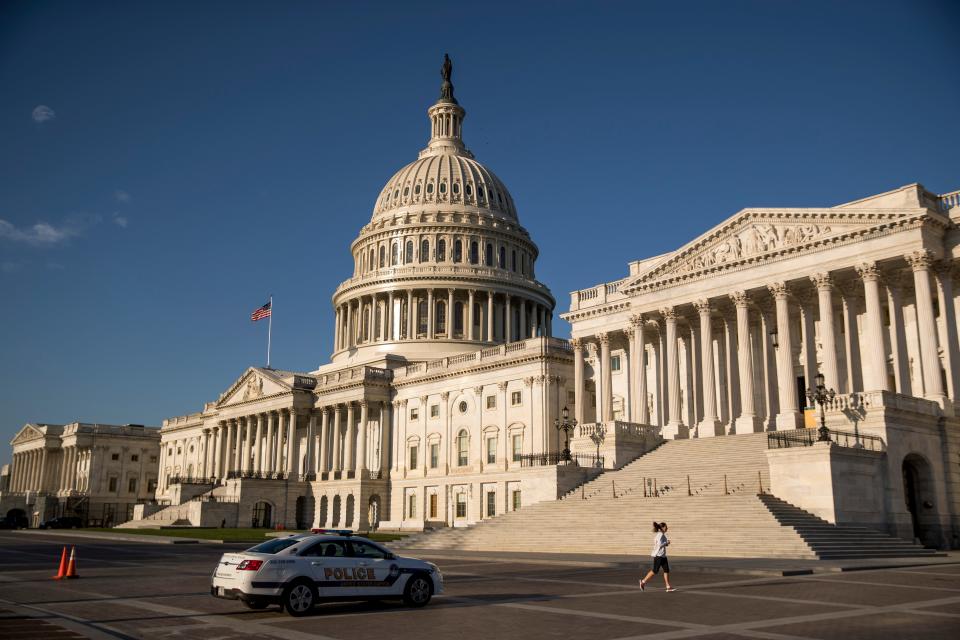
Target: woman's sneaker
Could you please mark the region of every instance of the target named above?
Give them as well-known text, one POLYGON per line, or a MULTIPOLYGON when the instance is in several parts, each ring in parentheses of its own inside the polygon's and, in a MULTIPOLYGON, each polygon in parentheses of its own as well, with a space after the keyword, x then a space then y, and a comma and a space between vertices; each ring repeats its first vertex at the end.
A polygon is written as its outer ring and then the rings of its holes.
POLYGON ((639 582, 639 586, 641 590, 641 591, 645 591, 645 584, 643 580, 641 579, 639 582))
POLYGON ((676 588, 671 587, 666 589, 666 592, 673 592, 677 590, 676 588))

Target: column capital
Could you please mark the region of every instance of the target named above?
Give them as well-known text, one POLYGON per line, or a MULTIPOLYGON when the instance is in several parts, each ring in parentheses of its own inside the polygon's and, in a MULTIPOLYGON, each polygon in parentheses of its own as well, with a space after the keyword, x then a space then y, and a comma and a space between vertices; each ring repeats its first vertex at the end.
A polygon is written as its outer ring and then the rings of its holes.
POLYGON ((777 300, 786 299, 789 294, 788 288, 785 282, 780 281, 769 284, 767 287, 769 291, 777 300))
POLYGON ((525 386, 529 388, 530 386, 531 388, 533 384, 535 380, 535 379, 532 375, 528 377, 524 377, 523 380, 525 386))
POLYGON ((810 276, 811 282, 815 285, 818 290, 831 290, 835 284, 832 275, 828 272, 819 272, 810 276))
POLYGON ((574 351, 582 351, 584 348, 584 341, 580 338, 571 338, 570 343, 574 351))
POLYGON ((748 307, 751 301, 750 297, 746 292, 741 290, 733 291, 729 296, 732 301, 733 301, 736 307, 748 307))
POLYGON ((870 261, 861 263, 855 266, 855 269, 857 273, 864 282, 868 281, 877 282, 880 278, 880 270, 875 262, 870 261))
POLYGON ((631 328, 635 328, 639 326, 642 326, 645 321, 644 315, 641 313, 630 315, 628 323, 631 328))
POLYGON ((924 249, 905 254, 904 258, 909 264, 913 271, 926 270, 930 269, 934 262, 934 258, 933 254, 930 250, 924 249))
POLYGON ((597 339, 599 344, 603 346, 609 346, 610 337, 608 332, 601 332, 596 334, 597 339))
POLYGON ((694 302, 694 306, 698 312, 701 316, 705 315, 709 315, 712 311, 712 307, 711 302, 707 299, 701 299, 694 302))
POLYGON ((505 382, 500 382, 498 383, 497 384, 498 390, 502 391, 506 391, 508 384, 505 382))
POLYGON ((444 391, 440 393, 441 400, 445 402, 449 399, 449 395, 450 395, 449 391, 444 391))
POLYGON ((675 321, 677 317, 676 309, 673 307, 665 307, 658 310, 663 319, 669 322, 675 321))
POLYGON ((483 391, 484 387, 481 385, 482 386, 477 386, 473 387, 473 391, 474 393, 478 398, 482 396, 483 391))
POLYGON ((402 402, 401 400, 393 400, 392 403, 393 407, 398 408, 401 406, 402 402))
POLYGON ((627 325, 623 327, 623 332, 627 338, 630 344, 634 343, 636 338, 634 330, 636 325, 631 321, 627 325))
POLYGON ((366 399, 362 399, 357 402, 361 409, 364 409, 368 407, 368 402, 366 399))

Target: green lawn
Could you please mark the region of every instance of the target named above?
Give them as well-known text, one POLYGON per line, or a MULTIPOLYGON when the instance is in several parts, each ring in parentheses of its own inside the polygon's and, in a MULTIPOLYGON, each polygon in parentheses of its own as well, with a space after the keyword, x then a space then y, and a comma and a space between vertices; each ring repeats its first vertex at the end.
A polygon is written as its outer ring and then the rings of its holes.
MULTIPOLYGON (((266 534, 273 530, 258 528, 204 528, 126 529, 90 528, 85 531, 125 534, 167 536, 214 540, 222 540, 226 542, 247 542, 254 543, 266 540, 266 534)), ((381 542, 387 542, 404 537, 400 534, 372 533, 365 536, 369 539, 381 542)), ((303 533, 308 531, 289 531, 289 533, 303 533)))

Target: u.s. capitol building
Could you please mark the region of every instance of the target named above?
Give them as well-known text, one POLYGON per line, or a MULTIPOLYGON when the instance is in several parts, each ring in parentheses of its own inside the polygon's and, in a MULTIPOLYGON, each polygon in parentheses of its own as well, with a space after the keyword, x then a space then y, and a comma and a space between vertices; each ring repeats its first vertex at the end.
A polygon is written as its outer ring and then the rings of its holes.
POLYGON ((417 159, 396 172, 377 197, 372 217, 350 247, 355 273, 332 294, 336 320, 331 362, 307 373, 251 366, 201 412, 165 420, 162 432, 156 504, 138 506, 134 527, 177 522, 203 526, 339 526, 357 529, 462 526, 560 497, 607 470, 580 498, 661 495, 650 474, 690 495, 772 494, 832 523, 853 523, 936 546, 957 545, 960 513, 959 420, 960 367, 954 262, 960 240, 958 194, 935 195, 916 184, 832 208, 748 208, 672 253, 632 262, 626 278, 574 292, 565 318, 572 324, 573 340, 552 338, 553 295, 536 277, 538 250, 502 181, 476 160, 461 140, 465 111, 455 100, 447 62, 439 101, 429 108, 430 140, 417 159), (716 469, 670 442, 720 438, 743 451, 736 462, 716 469), (555 427, 568 407, 579 424, 568 434, 578 465, 560 459, 568 436, 555 427), (831 438, 814 445, 820 423, 831 438), (821 382, 818 400, 805 392, 821 382), (667 439, 666 446, 629 464, 667 439))

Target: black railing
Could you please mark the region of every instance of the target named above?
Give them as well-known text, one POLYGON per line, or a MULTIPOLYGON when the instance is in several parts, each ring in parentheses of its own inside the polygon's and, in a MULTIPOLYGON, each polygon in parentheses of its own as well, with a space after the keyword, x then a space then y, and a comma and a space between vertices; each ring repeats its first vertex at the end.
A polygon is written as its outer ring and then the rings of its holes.
POLYGON ((218 503, 239 503, 240 500, 239 496, 219 496, 208 494, 201 494, 190 499, 189 502, 218 503))
MULTIPOLYGON (((819 434, 817 429, 799 429, 768 433, 768 448, 772 449, 811 446, 818 441, 819 434)), ((887 450, 882 438, 876 435, 834 430, 829 430, 830 440, 840 447, 862 449, 881 452, 887 450)))
POLYGON ((216 485, 220 483, 216 477, 206 477, 206 478, 187 476, 172 476, 169 480, 169 484, 209 484, 216 485))
MULTIPOLYGON (((554 466, 564 464, 574 464, 584 467, 603 467, 603 456, 576 454, 571 454, 568 461, 561 452, 550 452, 552 453, 534 454, 526 454, 518 457, 522 467, 549 466, 554 466)), ((515 456, 514 461, 518 460, 515 456)))
POLYGON ((226 478, 229 479, 259 479, 282 480, 287 478, 288 474, 284 472, 270 472, 248 471, 228 471, 226 478))

